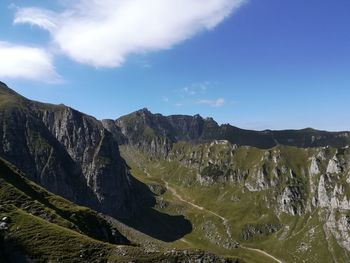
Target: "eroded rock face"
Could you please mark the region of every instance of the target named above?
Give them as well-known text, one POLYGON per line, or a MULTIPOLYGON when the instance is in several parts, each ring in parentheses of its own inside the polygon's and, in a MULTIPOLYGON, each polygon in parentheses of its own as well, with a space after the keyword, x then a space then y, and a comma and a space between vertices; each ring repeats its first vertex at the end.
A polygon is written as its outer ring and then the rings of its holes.
POLYGON ((324 214, 320 220, 324 225, 325 233, 331 234, 344 249, 350 251, 349 235, 350 231, 350 152, 349 148, 334 149, 328 148, 303 149, 290 147, 277 147, 267 151, 246 147, 237 147, 236 145, 212 143, 197 146, 179 147, 175 145, 173 150, 169 155, 172 160, 176 160, 188 167, 198 171, 197 180, 204 188, 222 184, 232 184, 252 192, 260 192, 265 193, 264 198, 267 207, 274 209, 275 214, 279 216, 284 213, 294 216, 304 215, 308 212, 312 213, 318 209, 324 214))
POLYGON ((282 195, 278 196, 277 203, 278 201, 279 207, 279 208, 277 212, 279 214, 282 212, 290 214, 295 216, 296 215, 301 215, 304 213, 304 209, 303 198, 302 198, 300 189, 297 187, 291 187, 289 186, 284 189, 282 195))
POLYGON ((132 211, 132 207, 128 206, 127 203, 133 204, 132 195, 132 185, 125 162, 120 156, 117 139, 109 132, 105 129, 102 123, 91 117, 67 107, 63 107, 60 110, 54 109, 45 110, 39 109, 38 116, 49 130, 64 147, 74 161, 80 165, 87 184, 97 199, 100 206, 99 210, 110 214, 113 211, 118 211, 119 215, 126 215, 132 211))
POLYGON ((330 160, 329 160, 327 168, 327 173, 333 174, 337 174, 341 172, 341 167, 339 165, 338 161, 336 157, 335 157, 330 160))
POLYGON ((129 217, 135 209, 135 203, 133 184, 125 161, 121 158, 116 137, 104 127, 102 123, 94 118, 81 113, 63 105, 49 105, 30 101, 12 92, 8 88, 1 90, 0 98, 15 102, 0 108, 0 155, 21 169, 31 179, 52 192, 78 203, 117 217, 129 217))
POLYGON ((84 185, 86 185, 84 178, 79 166, 72 159, 62 146, 46 128, 43 123, 30 114, 19 109, 15 108, 2 111, 0 111, 0 124, 2 128, 0 131, 0 155, 26 173, 27 177, 43 186, 50 191, 65 197, 75 202, 80 202, 80 194, 83 194, 91 198, 91 202, 96 205, 96 200, 93 199, 91 193, 84 185))
MULTIPOLYGON (((308 129, 297 131, 264 131, 260 132, 243 130, 229 125, 218 125, 213 119, 204 119, 199 116, 163 116, 159 114, 152 114, 146 108, 118 119, 113 123, 121 129, 117 133, 121 132, 126 139, 124 143, 139 150, 146 152, 152 158, 177 162, 190 169, 197 175, 197 181, 203 188, 223 184, 231 184, 245 191, 263 196, 266 207, 273 210, 276 215, 280 216, 284 213, 294 216, 300 216, 319 209, 329 215, 338 210, 349 212, 350 156, 350 151, 348 147, 350 140, 349 133, 330 133, 308 129)), ((321 219, 329 233, 337 232, 334 236, 343 247, 347 248, 344 219, 328 216, 321 219)), ((113 127, 110 122, 107 127, 113 127)))
MULTIPOLYGON (((258 131, 246 130, 235 127, 228 124, 220 125, 211 118, 203 118, 199 115, 190 116, 184 115, 178 115, 164 116, 160 114, 153 114, 147 109, 142 109, 122 117, 115 121, 116 125, 120 127, 123 135, 128 139, 128 143, 135 146, 139 145, 144 146, 150 145, 152 139, 157 138, 170 144, 182 141, 194 143, 209 143, 216 140, 226 141, 242 146, 251 146, 263 149, 267 149, 272 148, 278 145, 284 145, 300 147, 324 147, 328 146, 340 148, 350 145, 350 132, 341 132, 335 133, 315 130, 311 129, 297 130, 273 131, 269 130, 263 131, 258 131)), ((161 148, 163 147, 158 147, 164 153, 168 153, 161 148)), ((148 150, 145 146, 142 150, 148 150)))

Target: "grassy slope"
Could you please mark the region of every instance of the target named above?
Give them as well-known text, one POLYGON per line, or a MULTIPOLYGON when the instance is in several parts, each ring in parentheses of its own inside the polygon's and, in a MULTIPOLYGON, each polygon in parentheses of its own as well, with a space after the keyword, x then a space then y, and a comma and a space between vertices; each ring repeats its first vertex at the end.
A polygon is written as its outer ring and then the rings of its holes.
POLYGON ((0 252, 1 260, 6 260, 5 256, 13 262, 24 261, 26 255, 37 262, 57 261, 62 262, 127 262, 131 261, 138 262, 162 262, 166 260, 180 260, 187 256, 180 252, 171 253, 164 251, 150 253, 145 252, 143 248, 123 245, 129 242, 116 230, 117 239, 108 235, 111 225, 95 212, 87 208, 78 206, 64 199, 52 194, 21 176, 16 169, 0 158, 0 218, 7 217, 11 220, 8 231, 0 231, 0 252))
MULTIPOLYGON (((230 256, 241 258, 244 262, 261 263, 273 262, 269 258, 264 256, 259 253, 253 252, 243 249, 226 249, 221 246, 229 240, 226 233, 226 229, 223 225, 221 219, 207 211, 203 211, 185 203, 168 190, 165 194, 158 196, 158 201, 161 200, 169 205, 165 208, 156 207, 159 211, 173 215, 184 215, 190 220, 194 227, 192 233, 189 234, 170 245, 182 249, 186 249, 193 248, 207 250, 221 255, 230 256), (212 236, 208 238, 207 234, 212 236), (213 234, 215 231, 216 235, 213 234)), ((174 163, 160 162, 162 163, 149 163, 145 157, 133 152, 129 152, 125 147, 121 147, 122 153, 127 160, 132 169, 132 174, 146 184, 155 186, 160 185, 164 186, 167 181, 170 186, 175 188, 179 195, 188 197, 188 200, 192 200, 199 204, 204 204, 209 208, 207 200, 201 202, 193 196, 187 194, 191 191, 192 194, 200 190, 200 186, 196 189, 193 188, 194 179, 189 170, 174 163), (191 190, 184 188, 181 184, 187 184, 191 190), (142 167, 146 167, 146 171, 139 168, 142 162, 142 167), (192 178, 183 178, 184 175, 188 175, 192 178)), ((218 189, 210 193, 206 192, 198 197, 203 198, 204 195, 211 200, 211 196, 216 196, 218 189)), ((211 211, 219 212, 213 198, 212 206, 217 208, 211 211)), ((143 223, 147 223, 148 218, 146 216, 143 223)))
POLYGON ((107 251, 113 246, 106 242, 119 242, 122 244, 128 244, 128 241, 116 230, 116 236, 112 237, 111 227, 106 221, 88 208, 77 206, 66 200, 50 193, 21 176, 17 171, 4 161, 0 159, 0 192, 1 208, 0 217, 9 216, 11 219, 11 230, 7 241, 16 247, 20 247, 24 254, 43 259, 56 259, 79 258, 78 253, 89 255, 93 259, 101 253, 105 254, 101 258, 108 255, 107 251))
MULTIPOLYGON (((151 185, 158 185, 170 187, 177 192, 167 190, 164 194, 158 195, 157 199, 165 202, 167 206, 158 207, 158 211, 176 215, 185 215, 193 225, 193 231, 181 239, 171 244, 177 247, 182 248, 193 247, 208 250, 223 255, 238 256, 249 262, 277 262, 272 259, 247 249, 228 249, 222 248, 230 238, 227 233, 227 228, 219 217, 213 214, 214 213, 229 220, 227 224, 233 239, 239 241, 242 246, 261 249, 281 260, 287 262, 332 262, 336 260, 343 263, 345 258, 349 256, 331 237, 327 238, 323 229, 323 223, 319 221, 321 211, 316 211, 312 214, 299 217, 282 215, 278 219, 274 212, 266 207, 265 198, 269 198, 269 191, 255 192, 250 192, 231 184, 219 184, 209 187, 203 187, 196 182, 196 171, 185 168, 177 161, 150 161, 147 156, 127 147, 121 147, 122 154, 132 169, 132 174, 145 183, 151 185), (266 224, 274 224, 283 226, 278 232, 270 235, 258 235, 247 241, 242 239, 242 231, 249 225, 263 225, 266 224), (177 195, 194 204, 203 207, 203 211, 179 199, 177 195), (304 243, 309 244, 306 250, 304 243), (330 254, 330 250, 337 251, 330 254)), ((309 153, 307 150, 290 147, 280 147, 286 162, 296 172, 307 165, 309 153)), ((257 149, 242 148, 238 150, 236 157, 241 167, 257 162, 261 159, 263 152, 257 149)), ((185 144, 177 147, 187 147, 185 144)), ((299 184, 304 184, 300 180, 299 184)))

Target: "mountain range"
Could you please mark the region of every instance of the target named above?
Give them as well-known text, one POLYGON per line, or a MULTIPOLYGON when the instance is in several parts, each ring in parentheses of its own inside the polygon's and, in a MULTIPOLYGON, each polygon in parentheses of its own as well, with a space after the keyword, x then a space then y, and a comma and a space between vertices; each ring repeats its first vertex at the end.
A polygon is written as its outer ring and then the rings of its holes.
POLYGON ((0 215, 3 219, 1 232, 2 256, 11 262, 20 259, 29 262, 33 260, 69 262, 129 261, 160 262, 214 262, 350 262, 350 132, 330 132, 311 129, 275 131, 254 131, 241 129, 227 124, 220 125, 211 118, 180 115, 165 116, 142 109, 114 120, 99 120, 64 105, 54 105, 32 101, 21 96, 0 82, 0 114, 1 200, 0 215), (72 249, 53 250, 62 241, 72 249), (77 239, 81 247, 73 246, 77 239))

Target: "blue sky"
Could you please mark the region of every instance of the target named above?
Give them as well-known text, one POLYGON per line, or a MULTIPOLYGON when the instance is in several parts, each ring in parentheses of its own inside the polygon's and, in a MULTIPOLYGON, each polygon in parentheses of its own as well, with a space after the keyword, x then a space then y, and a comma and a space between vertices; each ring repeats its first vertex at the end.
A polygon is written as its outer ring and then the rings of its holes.
POLYGON ((43 1, 25 0, 3 0, 0 4, 1 15, 0 20, 0 79, 24 96, 37 100, 54 103, 62 103, 99 118, 115 118, 143 107, 165 114, 199 114, 213 117, 219 122, 252 129, 278 129, 311 127, 329 130, 350 130, 350 109, 348 105, 350 96, 350 0, 295 0, 291 1, 271 0, 200 0, 132 0, 133 5, 125 4, 126 0, 111 1, 107 0, 100 1, 98 6, 91 0, 75 0, 76 6, 64 0, 43 1))

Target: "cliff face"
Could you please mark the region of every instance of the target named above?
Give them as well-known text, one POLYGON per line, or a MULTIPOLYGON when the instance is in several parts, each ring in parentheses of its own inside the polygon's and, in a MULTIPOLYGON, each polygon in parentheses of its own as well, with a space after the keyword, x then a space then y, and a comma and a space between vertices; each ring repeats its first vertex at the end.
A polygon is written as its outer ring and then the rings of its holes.
POLYGON ((77 203, 82 204, 111 215, 119 217, 129 217, 135 208, 132 183, 124 160, 120 157, 117 140, 98 120, 62 105, 56 106, 29 101, 10 90, 7 86, 1 83, 0 92, 0 155, 24 171, 29 178, 51 191, 77 203))
POLYGON ((248 147, 240 147, 231 144, 227 141, 215 141, 211 143, 196 145, 185 143, 178 143, 174 145, 167 158, 169 162, 178 162, 197 173, 197 181, 204 189, 219 188, 225 185, 230 185, 251 193, 259 193, 262 197, 267 208, 280 218, 284 213, 294 217, 304 216, 308 214, 318 214, 319 222, 322 222, 326 235, 332 235, 337 241, 339 245, 350 252, 349 232, 350 232, 350 148, 332 148, 328 147, 316 148, 299 148, 288 146, 280 146, 267 150, 248 147))
MULTIPOLYGON (((340 246, 346 251, 350 251, 349 233, 350 223, 350 151, 349 132, 333 133, 309 129, 294 131, 265 131, 261 132, 244 130, 228 125, 218 125, 213 119, 204 119, 199 116, 182 116, 178 115, 166 117, 159 114, 153 114, 145 109, 120 118, 114 122, 127 139, 122 144, 127 144, 131 151, 142 152, 141 156, 147 156, 150 162, 162 163, 165 170, 178 164, 190 171, 185 174, 179 174, 177 179, 171 179, 173 183, 177 181, 179 187, 184 187, 185 182, 192 184, 187 191, 191 191, 191 187, 200 186, 203 193, 221 189, 239 189, 241 193, 239 197, 235 196, 232 200, 243 205, 240 209, 247 209, 244 204, 257 195, 263 202, 262 207, 278 218, 279 222, 278 227, 283 226, 285 216, 296 219, 311 216, 321 224, 327 240, 335 239, 340 246), (196 175, 195 183, 188 178, 192 175, 196 175), (245 196, 248 200, 243 200, 241 196, 245 196)), ((273 219, 268 225, 267 231, 277 232, 269 226, 277 226, 273 219)), ((232 204, 228 203, 222 209, 226 209, 232 204)))

